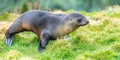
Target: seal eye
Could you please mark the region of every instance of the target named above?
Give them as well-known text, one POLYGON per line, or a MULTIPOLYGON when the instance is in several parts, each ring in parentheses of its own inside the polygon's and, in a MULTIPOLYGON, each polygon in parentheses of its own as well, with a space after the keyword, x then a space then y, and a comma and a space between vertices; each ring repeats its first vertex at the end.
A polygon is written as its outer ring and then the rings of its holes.
POLYGON ((72 18, 69 19, 72 20, 72 18))
POLYGON ((76 20, 79 22, 80 22, 83 20, 81 19, 76 20))

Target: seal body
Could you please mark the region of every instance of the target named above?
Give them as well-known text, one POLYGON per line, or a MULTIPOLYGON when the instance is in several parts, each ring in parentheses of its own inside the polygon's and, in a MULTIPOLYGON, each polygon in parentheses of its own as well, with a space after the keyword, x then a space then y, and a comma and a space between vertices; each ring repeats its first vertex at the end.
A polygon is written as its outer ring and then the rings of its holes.
POLYGON ((27 31, 31 31, 35 33, 39 38, 39 43, 40 41, 38 48, 39 52, 40 51, 44 50, 46 45, 47 45, 49 41, 58 38, 56 37, 61 37, 74 31, 79 27, 88 24, 88 22, 86 18, 82 15, 80 13, 76 13, 75 11, 75 13, 67 14, 54 14, 44 11, 36 10, 32 10, 27 12, 26 12, 16 19, 15 21, 9 28, 5 34, 6 36, 6 44, 7 46, 11 46, 12 42, 13 39, 12 39, 14 35, 20 32, 27 31))

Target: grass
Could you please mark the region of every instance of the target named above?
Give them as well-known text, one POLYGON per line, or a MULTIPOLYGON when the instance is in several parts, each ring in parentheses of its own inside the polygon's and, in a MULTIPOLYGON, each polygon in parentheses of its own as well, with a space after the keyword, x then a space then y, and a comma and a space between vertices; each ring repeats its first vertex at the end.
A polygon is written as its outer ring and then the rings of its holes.
MULTIPOLYGON (((2 20, 1 19, 0 24, 4 24, 0 26, 0 60, 120 60, 120 32, 120 21, 119 17, 120 13, 119 14, 120 9, 112 7, 114 8, 112 9, 113 10, 109 9, 103 11, 97 12, 88 13, 86 12, 80 12, 84 15, 90 20, 90 24, 84 27, 81 27, 75 31, 68 35, 71 37, 69 40, 62 39, 58 39, 54 41, 50 41, 50 42, 47 46, 45 51, 43 52, 38 52, 37 48, 38 46, 38 39, 36 35, 31 32, 23 32, 18 34, 14 36, 14 40, 12 45, 11 47, 7 47, 5 44, 5 38, 4 34, 6 29, 10 26, 11 23, 8 23, 13 20, 12 19, 8 22, 5 22, 9 20, 4 19, 6 21, 2 20)), ((69 13, 73 10, 71 10, 66 13, 69 13)), ((10 13, 8 17, 12 16, 10 15, 10 13)), ((12 18, 15 19, 16 17, 12 18)), ((3 19, 3 17, 1 18, 3 19)))

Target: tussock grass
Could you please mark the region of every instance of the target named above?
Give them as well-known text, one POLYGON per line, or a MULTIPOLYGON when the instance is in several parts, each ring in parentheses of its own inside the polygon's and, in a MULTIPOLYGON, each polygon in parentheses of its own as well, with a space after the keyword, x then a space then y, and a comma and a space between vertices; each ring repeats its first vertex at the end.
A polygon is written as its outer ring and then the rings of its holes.
MULTIPOLYGON (((50 42, 47 46, 45 51, 43 52, 38 52, 37 48, 38 46, 38 39, 36 35, 31 32, 23 32, 15 35, 13 43, 11 47, 7 47, 5 44, 5 38, 4 34, 6 30, 10 25, 12 22, 9 21, 5 19, 5 22, 2 16, 1 20, 2 18, 3 20, 1 21, 0 22, 0 59, 3 60, 120 60, 120 24, 120 12, 119 14, 120 8, 118 7, 113 7, 111 11, 111 8, 110 8, 104 11, 96 12, 86 13, 88 12, 80 12, 84 15, 87 16, 88 20, 90 20, 90 24, 84 27, 81 27, 75 31, 68 35, 71 37, 69 40, 62 39, 58 39, 54 41, 50 41, 50 42)), ((70 13, 74 11, 72 10, 70 10, 65 13, 70 13)), ((11 17, 11 14, 6 15, 9 17, 11 17)))

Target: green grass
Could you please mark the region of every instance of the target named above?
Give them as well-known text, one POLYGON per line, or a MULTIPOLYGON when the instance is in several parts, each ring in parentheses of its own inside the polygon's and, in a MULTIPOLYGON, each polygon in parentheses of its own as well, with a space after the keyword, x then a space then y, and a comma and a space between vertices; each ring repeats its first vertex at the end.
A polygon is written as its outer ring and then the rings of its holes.
MULTIPOLYGON (((31 32, 23 32, 18 34, 14 36, 14 40, 12 45, 11 47, 7 47, 5 44, 5 40, 4 31, 1 31, 0 34, 0 60, 2 59, 5 60, 120 60, 120 20, 119 13, 113 10, 112 13, 109 13, 109 10, 105 10, 105 11, 89 13, 85 12, 82 12, 83 15, 87 16, 90 21, 91 23, 84 27, 81 27, 75 31, 68 35, 72 37, 68 41, 64 39, 58 39, 54 41, 50 41, 50 42, 47 46, 45 51, 43 52, 38 52, 37 48, 38 46, 38 39, 36 35, 31 32), (96 23, 92 23, 91 21, 93 21, 96 23)), ((70 11, 66 12, 69 13, 70 13, 70 11)), ((118 11, 120 11, 119 9, 118 11)))

